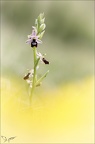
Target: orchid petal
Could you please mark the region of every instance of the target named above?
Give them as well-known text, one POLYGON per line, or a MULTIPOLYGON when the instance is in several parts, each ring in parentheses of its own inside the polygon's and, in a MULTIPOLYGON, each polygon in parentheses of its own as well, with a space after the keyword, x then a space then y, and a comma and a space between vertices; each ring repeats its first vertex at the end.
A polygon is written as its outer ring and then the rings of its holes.
POLYGON ((28 38, 31 38, 31 35, 28 35, 28 38))
POLYGON ((32 36, 34 36, 35 38, 36 34, 35 30, 34 29, 32 32, 32 36))
POLYGON ((37 28, 34 26, 32 26, 33 29, 36 33, 37 35, 37 28))
POLYGON ((32 40, 30 39, 29 38, 26 42, 26 43, 31 44, 32 40))

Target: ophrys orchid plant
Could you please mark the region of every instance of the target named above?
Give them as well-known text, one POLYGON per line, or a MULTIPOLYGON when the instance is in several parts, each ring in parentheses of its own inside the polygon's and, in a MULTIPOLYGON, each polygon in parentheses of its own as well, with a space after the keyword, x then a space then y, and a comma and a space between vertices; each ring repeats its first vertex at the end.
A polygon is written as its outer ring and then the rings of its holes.
POLYGON ((32 47, 34 59, 34 65, 32 69, 27 72, 29 73, 25 74, 24 79, 28 83, 29 87, 29 94, 30 106, 32 102, 32 99, 33 93, 36 87, 41 85, 41 84, 43 80, 47 75, 49 71, 49 70, 42 76, 38 79, 37 74, 37 70, 39 67, 38 65, 40 60, 42 62, 45 64, 49 64, 49 61, 45 59, 45 56, 44 58, 45 55, 43 55, 39 52, 37 50, 38 45, 43 43, 42 42, 41 40, 45 32, 45 29, 46 27, 44 13, 41 13, 35 21, 35 26, 32 26, 32 34, 28 35, 28 40, 25 42, 28 44, 32 47))

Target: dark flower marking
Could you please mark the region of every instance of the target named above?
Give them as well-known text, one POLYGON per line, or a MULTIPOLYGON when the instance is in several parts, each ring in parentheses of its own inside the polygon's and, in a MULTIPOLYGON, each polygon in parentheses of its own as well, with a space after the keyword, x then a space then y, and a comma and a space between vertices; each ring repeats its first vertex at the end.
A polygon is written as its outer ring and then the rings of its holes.
POLYGON ((42 60, 45 64, 49 64, 49 60, 48 62, 45 58, 42 58, 42 60))

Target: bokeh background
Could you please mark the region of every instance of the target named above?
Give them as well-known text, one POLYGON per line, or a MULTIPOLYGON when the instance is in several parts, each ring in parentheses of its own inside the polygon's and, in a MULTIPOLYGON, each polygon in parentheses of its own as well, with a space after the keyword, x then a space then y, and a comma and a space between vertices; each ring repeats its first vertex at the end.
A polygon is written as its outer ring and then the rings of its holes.
POLYGON ((2 1, 1 4, 1 118, 1 134, 9 137, 14 136, 18 136, 11 142, 18 143, 23 143, 27 142, 31 143, 35 142, 42 143, 50 142, 67 143, 94 143, 94 101, 93 103, 94 95, 94 1, 26 1, 2 1), (45 34, 43 38, 43 44, 38 46, 38 51, 42 53, 47 53, 46 57, 50 62, 50 66, 44 65, 40 65, 40 69, 38 71, 40 77, 45 71, 49 69, 51 71, 43 82, 42 86, 36 89, 33 99, 33 109, 29 109, 27 106, 28 100, 27 85, 23 79, 24 74, 27 72, 27 69, 31 69, 33 66, 33 55, 31 47, 24 42, 27 40, 27 35, 31 33, 32 27, 34 25, 35 19, 43 11, 45 15, 46 30, 45 34))

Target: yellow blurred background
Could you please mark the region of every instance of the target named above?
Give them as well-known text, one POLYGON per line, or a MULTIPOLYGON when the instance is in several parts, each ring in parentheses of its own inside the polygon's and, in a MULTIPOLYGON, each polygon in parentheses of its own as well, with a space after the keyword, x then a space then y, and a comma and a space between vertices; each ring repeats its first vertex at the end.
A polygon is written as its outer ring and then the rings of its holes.
MULTIPOLYGON (((1 4, 1 135, 8 137, 16 136, 15 140, 11 140, 11 143, 65 143, 94 143, 94 1, 27 1, 2 1, 1 4), (35 19, 41 12, 44 12, 46 20, 46 30, 45 34, 43 38, 43 44, 38 46, 38 51, 42 53, 47 53, 46 57, 50 62, 50 66, 42 65, 40 63, 40 67, 38 71, 38 75, 41 76, 48 68, 50 72, 44 81, 41 87, 37 88, 34 94, 31 108, 28 106, 29 100, 27 89, 27 85, 23 79, 24 74, 27 72, 27 69, 31 69, 33 66, 33 55, 32 50, 30 46, 25 44, 25 42, 27 39, 27 35, 31 33, 32 27, 34 25, 35 19)), ((1 138, 1 143, 5 142, 1 138)))
POLYGON ((2 94, 1 101, 1 134, 6 136, 7 137, 16 136, 16 138, 11 142, 18 143, 94 143, 94 81, 92 76, 91 78, 87 78, 81 81, 67 84, 62 86, 54 91, 49 91, 48 93, 44 92, 37 94, 38 98, 36 100, 33 104, 31 108, 27 106, 27 103, 24 103, 27 101, 26 94, 25 90, 21 91, 23 87, 18 82, 14 81, 10 81, 6 79, 2 79, 1 96, 2 94))

